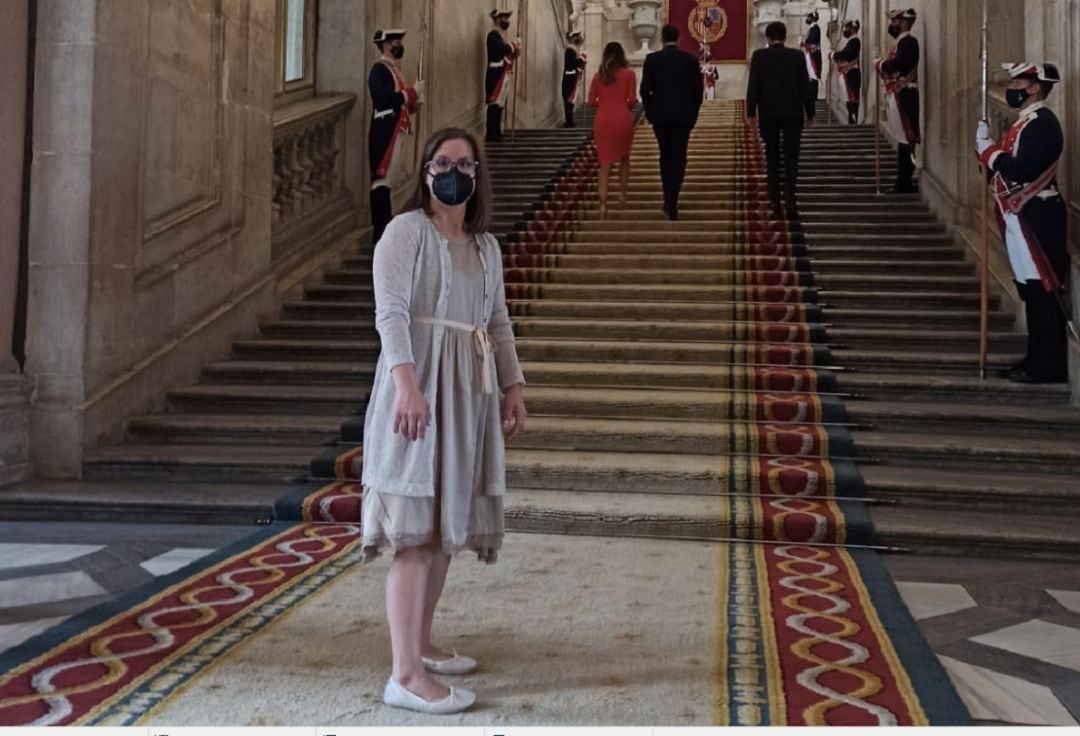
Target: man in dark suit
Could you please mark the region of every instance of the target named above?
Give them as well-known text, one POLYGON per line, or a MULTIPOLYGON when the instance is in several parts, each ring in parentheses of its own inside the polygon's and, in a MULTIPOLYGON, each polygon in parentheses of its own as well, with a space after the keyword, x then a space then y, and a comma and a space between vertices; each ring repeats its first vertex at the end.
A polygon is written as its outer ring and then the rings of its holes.
POLYGON ((697 120, 703 97, 703 82, 698 59, 693 55, 677 48, 679 33, 675 26, 667 25, 662 29, 663 49, 648 55, 643 68, 640 90, 646 117, 652 125, 659 145, 660 165, 664 196, 664 211, 672 221, 678 219, 678 201, 685 173, 690 134, 697 120))
POLYGON ((796 186, 797 182, 802 131, 805 121, 813 122, 816 100, 804 56, 799 50, 784 47, 787 30, 783 23, 773 22, 766 27, 767 48, 756 50, 751 59, 747 96, 747 115, 750 120, 757 119, 760 131, 765 144, 769 193, 774 211, 779 216, 780 208, 780 160, 781 136, 783 140, 785 209, 788 219, 797 219, 796 186))

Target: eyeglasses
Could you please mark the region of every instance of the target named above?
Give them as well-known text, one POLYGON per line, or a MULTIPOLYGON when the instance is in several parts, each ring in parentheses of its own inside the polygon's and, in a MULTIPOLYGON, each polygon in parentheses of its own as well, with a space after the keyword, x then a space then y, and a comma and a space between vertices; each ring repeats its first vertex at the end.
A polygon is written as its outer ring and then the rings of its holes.
POLYGON ((432 173, 439 174, 445 174, 455 168, 461 173, 468 176, 475 176, 479 162, 472 159, 461 159, 454 161, 444 156, 438 156, 428 163, 428 168, 432 173))

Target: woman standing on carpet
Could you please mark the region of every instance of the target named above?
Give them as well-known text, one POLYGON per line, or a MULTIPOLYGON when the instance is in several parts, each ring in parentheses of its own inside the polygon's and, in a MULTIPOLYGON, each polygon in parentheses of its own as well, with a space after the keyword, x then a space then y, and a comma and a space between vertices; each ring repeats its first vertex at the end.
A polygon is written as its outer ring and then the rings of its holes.
POLYGON ((394 554, 387 580, 386 599, 394 668, 384 691, 385 704, 426 713, 455 713, 469 708, 476 699, 472 692, 443 685, 430 674, 460 675, 476 669, 476 661, 436 647, 432 640, 432 622, 453 552, 470 548, 486 563, 494 564, 504 533, 505 441, 524 430, 523 379, 506 306, 500 246, 489 231, 493 208, 489 174, 475 138, 463 130, 449 129, 435 133, 424 148, 413 195, 404 213, 390 222, 374 253, 373 271, 377 329, 383 344, 365 419, 363 473, 362 548, 369 559, 388 546, 394 554))
POLYGON ((610 173, 614 163, 620 162, 621 193, 620 206, 625 207, 630 174, 630 157, 633 138, 633 120, 631 112, 637 101, 635 76, 629 67, 623 47, 618 42, 611 42, 605 47, 599 70, 590 83, 589 105, 597 108, 594 124, 594 136, 599 164, 598 189, 601 219, 606 218, 606 207, 610 173))

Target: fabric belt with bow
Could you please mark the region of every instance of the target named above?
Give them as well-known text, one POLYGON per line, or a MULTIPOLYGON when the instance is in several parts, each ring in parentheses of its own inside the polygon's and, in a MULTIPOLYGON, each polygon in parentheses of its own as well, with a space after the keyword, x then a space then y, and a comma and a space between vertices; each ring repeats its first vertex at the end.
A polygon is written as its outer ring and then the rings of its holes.
POLYGON ((414 322, 421 324, 438 325, 471 333, 474 349, 481 362, 483 389, 485 394, 494 394, 494 379, 492 369, 492 361, 489 356, 493 357, 497 347, 489 332, 484 328, 456 321, 433 318, 418 317, 414 318, 414 322))

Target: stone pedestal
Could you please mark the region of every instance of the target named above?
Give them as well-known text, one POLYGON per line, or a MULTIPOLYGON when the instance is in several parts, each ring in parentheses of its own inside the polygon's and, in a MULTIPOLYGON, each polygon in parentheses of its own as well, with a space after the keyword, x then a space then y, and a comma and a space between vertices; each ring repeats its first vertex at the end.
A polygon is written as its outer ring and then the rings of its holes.
POLYGON ((629 20, 630 28, 637 42, 637 47, 632 51, 628 49, 628 57, 635 66, 643 65, 645 57, 652 51, 654 40, 659 32, 663 22, 661 4, 660 0, 627 0, 626 5, 632 14, 629 20))

